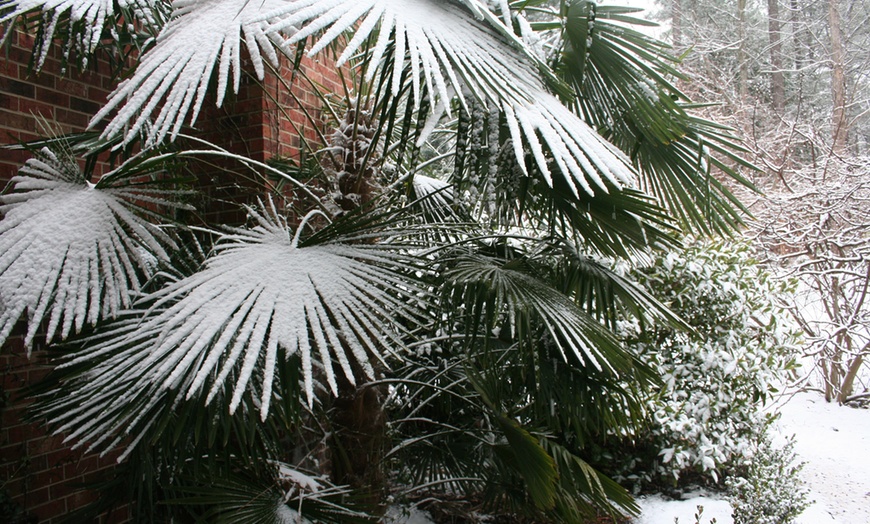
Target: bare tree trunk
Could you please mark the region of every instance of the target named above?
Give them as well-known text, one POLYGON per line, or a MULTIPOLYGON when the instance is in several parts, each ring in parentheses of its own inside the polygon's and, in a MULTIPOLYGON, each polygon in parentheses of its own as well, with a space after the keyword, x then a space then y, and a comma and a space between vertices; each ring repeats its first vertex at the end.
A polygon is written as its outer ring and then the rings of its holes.
POLYGON ((854 381, 863 363, 863 355, 857 355, 850 363, 846 374, 843 380, 838 399, 839 404, 845 403, 848 398, 852 395, 854 387, 854 381))
POLYGON ((739 94, 742 99, 746 99, 748 95, 748 79, 749 75, 748 68, 749 65, 746 50, 747 40, 746 17, 746 0, 738 0, 737 4, 738 14, 738 36, 739 40, 738 55, 737 54, 739 76, 738 83, 739 94))
POLYGON ((790 9, 791 16, 790 20, 792 36, 793 58, 793 68, 797 71, 799 76, 803 77, 803 68, 806 62, 806 52, 804 40, 802 39, 806 31, 802 23, 802 8, 797 0, 790 0, 790 9))
POLYGON ((682 45, 682 37, 683 21, 682 17, 683 9, 682 0, 672 0, 671 11, 671 19, 672 43, 675 49, 679 50, 682 45))
POLYGON ((828 0, 828 7, 832 70, 831 81, 832 98, 833 104, 831 126, 832 124, 832 153, 841 154, 846 148, 848 128, 846 117, 846 84, 844 66, 844 52, 842 38, 842 26, 839 7, 839 0, 828 0))
POLYGON ((785 86, 783 70, 782 49, 782 37, 781 24, 778 0, 768 0, 768 27, 770 46, 770 56, 772 72, 771 75, 771 89, 772 105, 777 114, 782 114, 785 106, 785 86))

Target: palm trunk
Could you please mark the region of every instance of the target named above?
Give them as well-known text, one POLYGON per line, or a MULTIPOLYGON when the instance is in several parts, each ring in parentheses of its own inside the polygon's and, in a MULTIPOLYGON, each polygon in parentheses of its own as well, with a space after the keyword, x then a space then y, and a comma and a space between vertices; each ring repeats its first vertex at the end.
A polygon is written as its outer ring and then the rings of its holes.
POLYGON ((331 441, 332 454, 331 477, 336 484, 352 486, 360 495, 373 513, 379 513, 386 495, 386 476, 383 462, 386 452, 386 412, 384 408, 386 393, 382 387, 370 386, 356 386, 343 378, 339 384, 339 396, 334 400, 331 412, 332 416, 333 433, 331 441))
MULTIPOLYGON (((384 463, 386 448, 386 412, 384 408, 386 393, 383 387, 364 385, 368 380, 363 371, 354 366, 355 385, 343 375, 339 380, 339 393, 330 410, 333 432, 331 440, 331 476, 334 483, 351 486, 375 515, 381 513, 387 490, 384 463)), ((324 157, 324 171, 333 178, 335 200, 340 212, 349 212, 367 205, 373 197, 377 172, 374 138, 375 123, 369 112, 359 108, 350 108, 335 133, 329 145, 334 153, 324 157)))

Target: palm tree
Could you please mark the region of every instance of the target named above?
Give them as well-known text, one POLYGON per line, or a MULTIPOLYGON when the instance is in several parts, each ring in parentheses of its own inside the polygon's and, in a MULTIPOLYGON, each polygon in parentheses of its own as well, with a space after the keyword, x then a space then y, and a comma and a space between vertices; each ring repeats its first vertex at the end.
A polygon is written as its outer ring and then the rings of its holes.
POLYGON ((600 510, 631 513, 637 509, 627 492, 583 461, 590 446, 632 423, 640 394, 656 377, 622 347, 615 333, 617 320, 627 315, 645 322, 683 323, 642 289, 611 269, 610 259, 636 260, 679 245, 679 234, 727 234, 739 224, 740 205, 710 170, 715 167, 738 181, 739 146, 723 127, 690 115, 691 106, 672 82, 680 77, 664 45, 632 29, 635 10, 586 1, 374 0, 206 0, 97 2, 90 0, 2 0, 0 22, 36 25, 34 67, 39 68, 52 39, 62 39, 70 61, 83 59, 100 47, 136 63, 91 123, 94 132, 26 144, 33 154, 2 201, 0 229, 0 340, 25 316, 29 343, 42 323, 58 350, 58 370, 37 398, 36 415, 75 445, 104 450, 123 448, 121 474, 144 479, 143 486, 125 484, 143 522, 162 518, 281 522, 298 513, 315 522, 368 520, 390 496, 535 518, 575 522, 600 510), (306 162, 263 165, 204 143, 189 134, 208 92, 220 103, 230 89, 239 90, 241 49, 246 49, 259 79, 284 56, 327 54, 350 75, 353 88, 337 102, 323 94, 337 132, 306 162), (187 206, 178 166, 218 155, 293 186, 292 194, 264 196, 243 228, 189 228, 176 219, 187 206), (91 171, 96 156, 111 151, 121 158, 116 168, 97 179, 91 171))

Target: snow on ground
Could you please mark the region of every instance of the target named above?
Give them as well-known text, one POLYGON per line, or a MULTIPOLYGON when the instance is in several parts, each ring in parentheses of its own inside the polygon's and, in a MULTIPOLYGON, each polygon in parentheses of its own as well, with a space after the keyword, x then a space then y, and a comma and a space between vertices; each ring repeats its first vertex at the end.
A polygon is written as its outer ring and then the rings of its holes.
POLYGON ((717 524, 732 524, 731 507, 728 502, 720 499, 715 496, 702 493, 689 494, 685 500, 666 500, 659 496, 644 497, 638 500, 643 510, 641 517, 635 520, 635 524, 674 524, 676 518, 679 524, 695 524, 699 506, 703 506, 703 512, 700 519, 700 523, 707 524, 715 518, 717 524))
POLYGON ((412 506, 390 506, 383 521, 384 524, 435 524, 429 513, 412 506))
MULTIPOLYGON (((797 524, 870 524, 870 409, 855 409, 827 403, 818 393, 800 393, 787 400, 781 408, 782 417, 777 425, 781 440, 795 434, 795 450, 799 460, 806 462, 802 475, 810 491, 809 499, 816 501, 797 520, 797 524)), ((732 524, 730 504, 713 496, 697 494, 687 500, 671 501, 655 496, 639 500, 643 513, 635 524, 674 524, 674 517, 678 518, 680 524, 695 524, 696 505, 704 506, 701 524, 708 524, 713 517, 718 524, 732 524)))
POLYGON ((782 416, 779 424, 783 435, 796 435, 795 451, 806 464, 802 473, 811 490, 811 499, 816 501, 798 520, 798 524, 870 524, 870 410, 849 408, 827 403, 818 393, 801 393, 792 398, 781 408, 782 416))

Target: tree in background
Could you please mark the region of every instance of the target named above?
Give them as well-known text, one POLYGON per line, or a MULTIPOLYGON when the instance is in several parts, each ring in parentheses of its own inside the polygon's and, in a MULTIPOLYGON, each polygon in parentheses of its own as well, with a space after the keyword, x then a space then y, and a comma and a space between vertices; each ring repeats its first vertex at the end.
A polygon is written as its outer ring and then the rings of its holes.
POLYGON ((637 421, 639 390, 657 380, 649 368, 621 345, 613 329, 626 314, 646 323, 685 325, 640 286, 609 270, 609 259, 632 261, 679 247, 679 234, 714 235, 733 232, 740 222, 740 205, 711 168, 741 183, 737 142, 720 126, 695 115, 672 79, 681 78, 663 44, 632 30, 634 10, 577 0, 558 3, 402 0, 316 2, 224 0, 119 2, 2 0, 7 37, 16 21, 36 34, 35 69, 58 38, 70 65, 85 65, 96 50, 131 60, 116 89, 90 124, 94 132, 28 143, 32 155, 2 199, 0 230, 0 336, 5 339, 19 319, 26 318, 28 346, 44 324, 46 340, 57 349, 58 370, 39 395, 35 415, 76 445, 123 450, 117 479, 100 490, 136 503, 137 520, 282 522, 301 517, 318 522, 371 520, 390 498, 439 501, 448 513, 484 511, 552 521, 577 521, 598 511, 631 513, 637 509, 625 490, 590 467, 582 458, 589 444, 637 421), (348 93, 321 93, 333 129, 306 159, 265 165, 221 150, 189 134, 208 93, 220 104, 248 73, 260 79, 286 55, 294 65, 303 53, 331 58, 350 75, 348 93), (181 220, 190 207, 184 166, 218 157, 237 162, 254 176, 275 179, 293 190, 280 194, 265 187, 245 226, 190 228, 181 220), (98 178, 93 172, 96 157, 114 154, 114 169, 98 178), (240 67, 246 53, 254 71, 240 67))
POLYGON ((870 110, 867 45, 870 34, 870 4, 863 1, 843 3, 835 1, 783 3, 771 0, 765 5, 748 1, 744 32, 735 26, 740 17, 706 16, 712 10, 726 11, 736 5, 697 1, 694 13, 684 9, 680 30, 682 45, 689 50, 684 64, 708 91, 698 93, 698 99, 727 101, 723 111, 713 109, 710 113, 744 132, 760 171, 747 174, 770 199, 749 198, 755 219, 747 233, 756 241, 759 256, 785 274, 799 277, 804 301, 791 304, 790 308, 804 326, 809 344, 807 354, 815 358, 826 398, 842 402, 866 392, 868 384, 860 371, 867 354, 866 337, 868 322, 863 311, 868 279, 862 216, 867 213, 862 179, 867 178, 867 141, 870 110), (747 56, 751 98, 739 98, 740 68, 747 65, 740 57, 739 49, 756 50, 747 56), (738 34, 746 34, 740 42, 733 39, 738 34))

